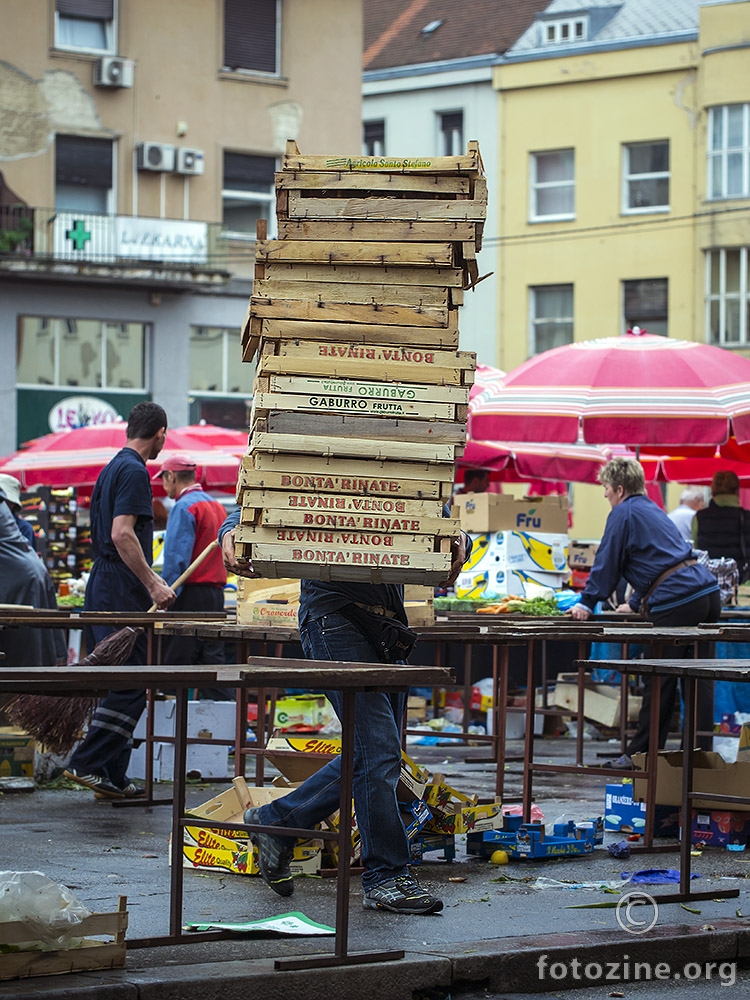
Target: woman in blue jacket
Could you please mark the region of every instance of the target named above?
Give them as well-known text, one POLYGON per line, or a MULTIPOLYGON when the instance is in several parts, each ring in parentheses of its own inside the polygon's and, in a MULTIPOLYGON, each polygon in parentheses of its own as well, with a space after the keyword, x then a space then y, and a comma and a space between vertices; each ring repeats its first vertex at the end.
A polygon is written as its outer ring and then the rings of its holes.
MULTIPOLYGON (((722 608, 717 581, 707 568, 693 557, 691 547, 665 512, 645 496, 645 480, 642 466, 635 459, 616 458, 605 465, 598 476, 611 507, 602 540, 580 602, 572 610, 573 617, 581 621, 589 619, 597 602, 607 600, 622 576, 632 586, 629 603, 618 606, 619 612, 642 611, 653 624, 668 627, 692 626, 705 622, 717 622, 722 608)), ((632 754, 648 750, 651 691, 651 677, 644 678, 644 696, 636 733, 625 752, 612 766, 632 769, 632 754)), ((677 677, 663 677, 661 681, 659 732, 659 749, 664 748, 668 736, 677 687, 677 677)), ((683 647, 686 655, 690 647, 683 647)))

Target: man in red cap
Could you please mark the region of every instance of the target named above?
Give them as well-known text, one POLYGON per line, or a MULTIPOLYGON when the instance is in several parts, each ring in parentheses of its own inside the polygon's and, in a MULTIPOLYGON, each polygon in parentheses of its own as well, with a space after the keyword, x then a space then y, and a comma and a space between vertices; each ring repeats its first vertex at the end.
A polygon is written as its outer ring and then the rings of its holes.
MULTIPOLYGON (((226 515, 224 507, 205 492, 196 478, 197 468, 193 456, 183 452, 175 452, 166 457, 152 481, 161 481, 166 495, 175 502, 169 514, 165 538, 162 575, 165 581, 173 583, 199 554, 215 539, 226 515)), ((219 612, 224 610, 224 589, 227 578, 221 552, 215 549, 177 591, 178 596, 171 608, 175 611, 219 612)), ((219 641, 200 640, 191 636, 174 636, 166 645, 164 662, 172 664, 204 664, 225 662, 224 645, 219 641)), ((221 698, 227 697, 223 693, 211 692, 221 698)))

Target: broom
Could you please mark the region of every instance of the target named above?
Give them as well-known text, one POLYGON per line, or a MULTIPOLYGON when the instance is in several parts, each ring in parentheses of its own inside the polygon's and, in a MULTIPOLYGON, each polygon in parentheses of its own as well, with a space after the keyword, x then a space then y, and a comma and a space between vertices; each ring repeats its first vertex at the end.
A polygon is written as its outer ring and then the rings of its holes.
MULTIPOLYGON (((88 722, 98 703, 98 699, 90 696, 70 697, 31 695, 17 695, 4 708, 11 722, 20 727, 48 750, 60 755, 68 754, 78 739, 81 729, 88 722)), ((130 656, 137 637, 144 632, 144 628, 127 626, 102 639, 87 656, 77 666, 121 666, 130 656)), ((207 557, 220 545, 215 539, 201 552, 172 585, 173 589, 181 586, 207 557)), ((154 603, 148 610, 152 613, 158 607, 154 603)))

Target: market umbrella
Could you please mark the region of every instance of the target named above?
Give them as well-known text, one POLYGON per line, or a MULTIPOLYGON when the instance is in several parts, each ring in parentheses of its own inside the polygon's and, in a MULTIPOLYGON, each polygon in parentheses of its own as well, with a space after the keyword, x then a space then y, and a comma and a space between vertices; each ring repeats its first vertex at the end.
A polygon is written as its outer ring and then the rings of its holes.
MULTIPOLYGON (((0 461, 0 471, 17 477, 25 490, 41 485, 61 488, 68 486, 76 486, 84 496, 89 495, 101 470, 125 443, 126 422, 113 422, 47 435, 30 441, 16 452, 0 461)), ((148 463, 153 474, 170 452, 187 451, 195 457, 199 481, 209 490, 234 492, 241 458, 247 446, 246 434, 219 428, 214 429, 231 436, 231 443, 212 444, 208 429, 195 436, 186 427, 167 431, 165 447, 156 461, 148 463)), ((161 491, 159 484, 154 484, 154 491, 158 496, 161 491)))
POLYGON ((664 451, 697 446, 719 447, 733 434, 740 445, 750 442, 750 360, 717 347, 630 331, 626 336, 573 343, 537 355, 476 395, 471 402, 470 433, 475 440, 506 440, 575 443, 655 447, 664 451))

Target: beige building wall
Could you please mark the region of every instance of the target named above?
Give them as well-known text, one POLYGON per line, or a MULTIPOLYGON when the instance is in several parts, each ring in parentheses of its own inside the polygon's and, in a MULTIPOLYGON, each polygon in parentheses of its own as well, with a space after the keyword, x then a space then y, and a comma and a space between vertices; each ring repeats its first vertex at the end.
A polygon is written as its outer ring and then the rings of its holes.
POLYGON ((118 55, 136 62, 133 88, 96 88, 92 76, 96 56, 54 50, 54 0, 4 0, 0 63, 0 166, 8 183, 29 205, 54 205, 54 132, 117 138, 116 214, 221 221, 222 154, 224 149, 264 155, 282 154, 286 138, 296 138, 304 153, 360 152, 361 3, 353 0, 285 0, 281 6, 281 78, 222 72, 223 12, 222 0, 119 0, 118 55), (205 173, 196 177, 134 171, 133 148, 140 141, 163 142, 205 151, 205 173), (178 133, 179 122, 187 127, 183 135, 178 133))

